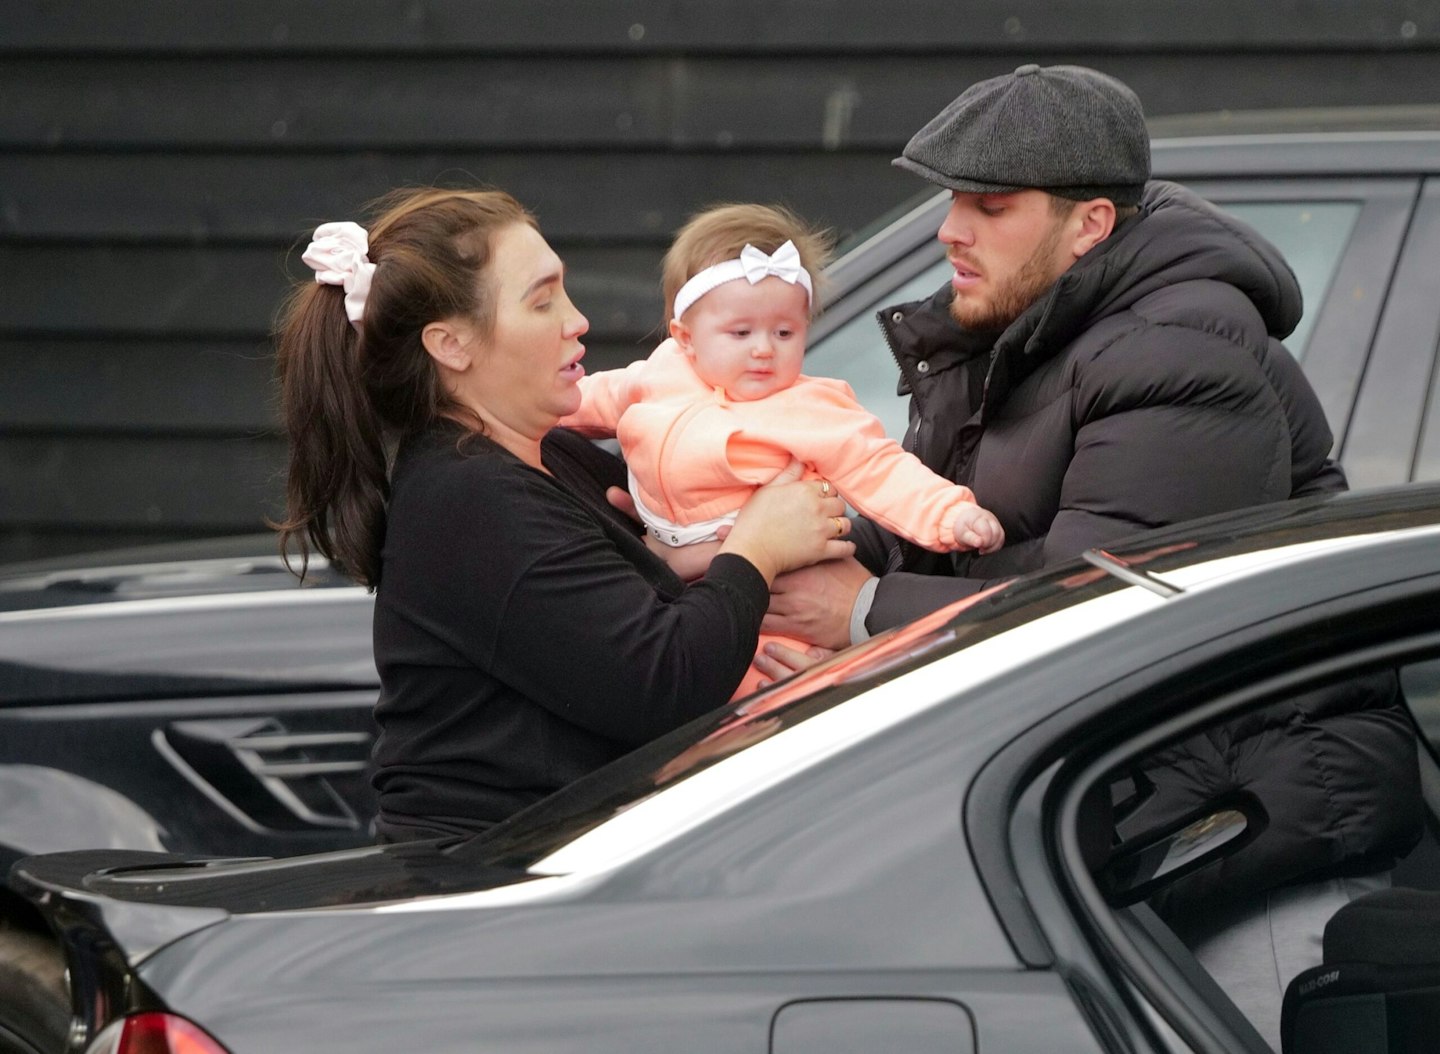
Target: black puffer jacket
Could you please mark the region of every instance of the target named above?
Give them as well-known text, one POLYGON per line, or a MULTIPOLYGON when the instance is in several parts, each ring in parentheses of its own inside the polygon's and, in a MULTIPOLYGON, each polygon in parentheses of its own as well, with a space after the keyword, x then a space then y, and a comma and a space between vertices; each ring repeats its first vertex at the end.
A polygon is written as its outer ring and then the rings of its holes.
MULTIPOLYGON (((1148 187, 1140 211, 1066 272, 1045 297, 999 335, 963 331, 948 315, 949 286, 928 301, 888 309, 879 316, 912 397, 909 447, 940 474, 969 486, 1005 525, 1006 546, 990 556, 941 556, 897 541, 867 524, 856 529, 865 562, 885 567, 868 623, 872 632, 908 620, 997 579, 1055 563, 1146 528, 1297 496, 1345 489, 1344 475, 1328 457, 1332 436, 1317 398, 1281 339, 1300 319, 1299 287, 1280 254, 1253 230, 1176 185, 1156 181, 1148 187)), ((1216 892, 1278 885, 1339 868, 1378 866, 1418 838, 1420 807, 1414 740, 1392 676, 1386 675, 1285 701, 1171 750, 1152 772, 1160 791, 1149 815, 1174 816, 1238 786, 1256 790, 1272 813, 1271 831, 1218 869, 1207 868, 1173 893, 1168 905, 1177 909, 1216 892)))
POLYGON ((947 593, 910 575, 886 575, 868 621, 872 631, 899 624, 990 580, 1040 568, 1139 530, 1309 493, 1344 489, 1343 475, 1327 458, 1333 438, 1314 392, 1278 339, 1292 330, 1301 315, 1300 290, 1282 256, 1253 230, 1178 186, 1156 181, 1148 189, 1139 212, 1066 272, 1045 296, 1000 335, 963 331, 948 315, 949 285, 928 301, 888 309, 879 317, 912 397, 909 448, 938 473, 970 487, 1006 528, 1006 546, 990 556, 939 556, 902 543, 890 556, 888 569, 956 576, 947 593))

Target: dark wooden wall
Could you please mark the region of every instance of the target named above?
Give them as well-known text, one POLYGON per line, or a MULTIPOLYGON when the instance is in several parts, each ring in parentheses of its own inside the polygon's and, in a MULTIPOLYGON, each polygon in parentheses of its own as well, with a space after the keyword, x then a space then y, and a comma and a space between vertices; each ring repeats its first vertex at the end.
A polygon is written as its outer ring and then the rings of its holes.
POLYGON ((484 181, 506 187, 532 207, 572 271, 571 293, 592 319, 590 365, 618 364, 646 351, 658 315, 657 264, 671 230, 712 200, 780 200, 844 233, 909 198, 922 185, 887 165, 911 133, 969 83, 1029 61, 1094 64, 1131 83, 1154 115, 1248 107, 1423 102, 1440 100, 1440 6, 1432 0, 256 0, 15 1, 0 20, 0 561, 130 542, 252 530, 277 509, 284 444, 275 430, 267 333, 308 231, 400 183, 484 181))

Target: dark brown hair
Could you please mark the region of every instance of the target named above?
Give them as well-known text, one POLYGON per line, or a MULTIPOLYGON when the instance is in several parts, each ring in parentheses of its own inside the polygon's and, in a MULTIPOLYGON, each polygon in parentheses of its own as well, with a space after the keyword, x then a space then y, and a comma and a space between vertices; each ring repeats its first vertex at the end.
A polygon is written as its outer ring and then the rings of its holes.
POLYGON ((712 206, 692 216, 678 232, 663 261, 662 284, 666 314, 661 329, 668 331, 668 323, 673 314, 675 296, 686 281, 704 268, 739 257, 747 243, 766 253, 773 253, 786 241, 794 242, 804 266, 816 287, 812 305, 812 315, 820 298, 822 271, 832 255, 832 240, 828 232, 811 227, 784 206, 752 204, 721 204, 712 206))
POLYGON ((495 234, 515 224, 535 225, 534 219, 512 196, 500 191, 423 188, 397 190, 371 204, 368 257, 375 266, 359 330, 346 318, 343 288, 309 281, 297 285, 283 307, 275 333, 282 416, 289 441, 286 517, 276 524, 283 554, 298 549, 303 577, 311 546, 363 585, 374 587, 380 579, 380 556, 389 490, 387 451, 396 439, 428 428, 445 415, 480 422, 451 397, 421 339, 422 330, 431 322, 460 317, 474 320, 483 336, 494 330, 495 284, 487 276, 495 234))

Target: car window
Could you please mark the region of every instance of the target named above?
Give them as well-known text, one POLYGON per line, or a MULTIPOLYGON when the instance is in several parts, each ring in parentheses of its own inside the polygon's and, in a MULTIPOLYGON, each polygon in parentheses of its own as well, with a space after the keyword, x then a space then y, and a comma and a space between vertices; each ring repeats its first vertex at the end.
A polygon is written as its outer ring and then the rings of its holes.
MULTIPOLYGON (((908 419, 908 397, 897 394, 899 371, 897 362, 888 352, 874 314, 882 307, 922 299, 935 292, 948 278, 952 269, 942 257, 932 266, 877 300, 841 326, 816 342, 807 353, 805 372, 810 375, 840 378, 849 383, 863 406, 882 421, 888 435, 898 439, 903 437, 908 419)), ((919 251, 938 254, 938 242, 919 251)))
MULTIPOLYGON (((874 315, 889 305, 924 299, 941 287, 950 275, 950 265, 941 257, 933 265, 879 297, 843 324, 816 341, 805 357, 807 374, 845 379, 853 387, 860 402, 883 422, 888 435, 900 440, 908 423, 908 397, 897 394, 898 366, 886 347, 874 315)), ((1301 287, 1305 311, 1294 333, 1285 342, 1297 359, 1302 359, 1312 330, 1362 206, 1360 201, 1254 201, 1220 203, 1222 208, 1250 224, 1279 249, 1289 263, 1301 287)), ((939 256, 938 243, 928 242, 916 252, 939 256)))
POLYGON ((1223 202, 1222 208, 1248 223, 1278 248, 1293 270, 1301 288, 1305 311, 1293 334, 1286 339, 1286 345, 1295 356, 1302 361, 1312 328, 1336 272, 1341 255, 1350 237, 1362 206, 1359 201, 1299 202, 1223 202))

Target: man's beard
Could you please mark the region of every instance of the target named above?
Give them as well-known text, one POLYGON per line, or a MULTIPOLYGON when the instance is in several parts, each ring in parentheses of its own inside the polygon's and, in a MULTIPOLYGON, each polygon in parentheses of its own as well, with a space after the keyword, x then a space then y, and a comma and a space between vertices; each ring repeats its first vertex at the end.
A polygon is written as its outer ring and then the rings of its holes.
POLYGON ((1056 220, 1040 243, 1017 271, 997 286, 989 302, 979 304, 966 300, 956 291, 950 305, 951 316, 965 329, 983 331, 1003 331, 1054 284, 1056 277, 1051 272, 1052 263, 1062 235, 1064 220, 1056 220))

